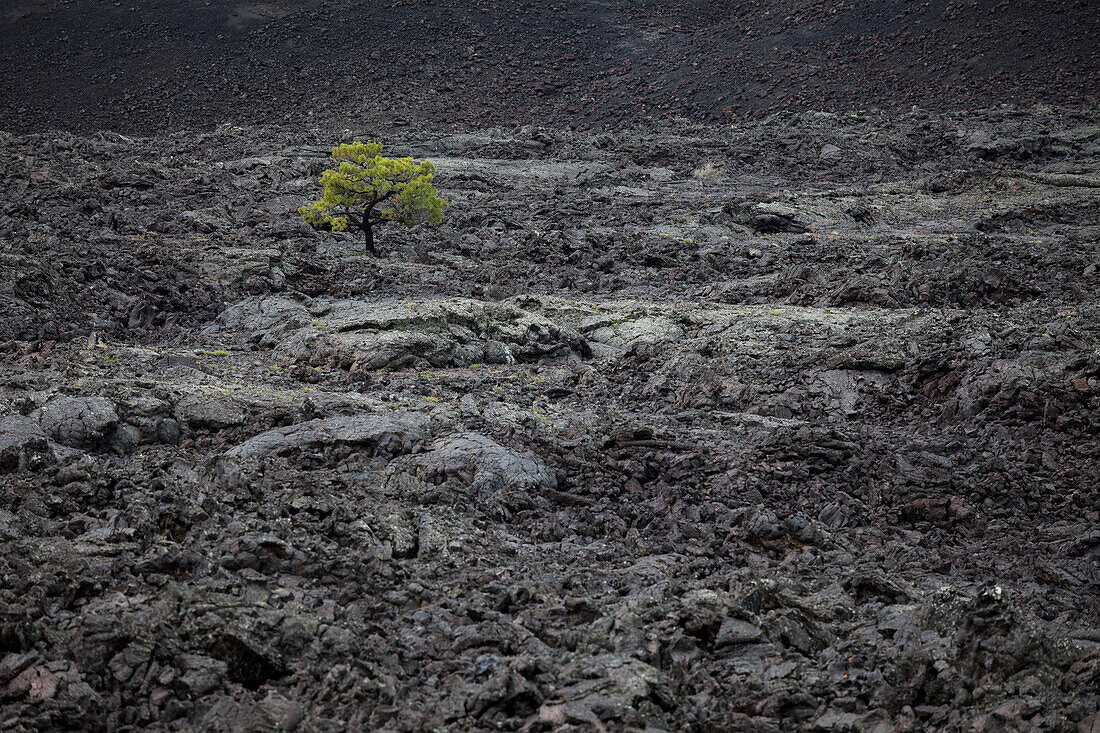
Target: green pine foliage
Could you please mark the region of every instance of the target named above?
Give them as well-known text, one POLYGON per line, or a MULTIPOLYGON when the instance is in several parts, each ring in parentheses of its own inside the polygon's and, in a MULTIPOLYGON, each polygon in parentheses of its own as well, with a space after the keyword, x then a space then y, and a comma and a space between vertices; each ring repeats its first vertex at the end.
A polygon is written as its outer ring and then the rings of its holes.
POLYGON ((362 230, 368 251, 374 252, 373 226, 389 223, 408 225, 440 223, 447 202, 439 196, 433 184, 435 168, 430 161, 415 162, 412 158, 388 158, 381 155, 382 145, 371 142, 338 145, 331 154, 339 166, 322 172, 319 180, 323 187, 322 198, 300 208, 299 212, 305 221, 316 228, 344 232, 351 227, 362 230))

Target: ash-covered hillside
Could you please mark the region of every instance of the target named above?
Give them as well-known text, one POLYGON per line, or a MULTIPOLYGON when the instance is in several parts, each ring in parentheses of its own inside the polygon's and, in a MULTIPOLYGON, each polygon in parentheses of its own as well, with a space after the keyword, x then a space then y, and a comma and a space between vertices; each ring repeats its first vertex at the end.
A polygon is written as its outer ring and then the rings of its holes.
POLYGON ((647 114, 718 121, 783 109, 959 108, 1012 102, 1079 105, 1096 99, 1100 60, 1100 12, 1094 0, 1019 2, 775 0, 636 2, 605 0, 546 2, 444 0, 377 2, 358 0, 231 2, 20 0, 6 6, 0 20, 0 128, 142 131, 203 126, 213 122, 414 121, 475 126, 515 123, 617 127, 647 114))

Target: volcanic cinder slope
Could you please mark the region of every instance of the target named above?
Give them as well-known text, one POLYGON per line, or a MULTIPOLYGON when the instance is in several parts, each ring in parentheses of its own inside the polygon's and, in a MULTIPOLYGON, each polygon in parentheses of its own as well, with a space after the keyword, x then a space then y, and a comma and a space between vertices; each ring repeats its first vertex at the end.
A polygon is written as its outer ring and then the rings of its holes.
POLYGON ((1093 3, 596 3, 440 2, 104 3, 50 1, 9 5, 0 27, 0 177, 0 731, 314 731, 1100 731, 1100 144, 1093 3), (441 227, 385 230, 375 259, 351 235, 315 233, 295 213, 313 197, 334 143, 375 138, 391 153, 433 159, 449 209, 441 227))
POLYGON ((1094 0, 1045 0, 1041 2, 749 0, 589 1, 451 0, 278 0, 274 2, 205 2, 173 0, 11 0, 0 14, 0 115, 5 129, 110 129, 122 132, 191 128, 226 121, 261 123, 355 120, 385 125, 415 121, 474 128, 497 124, 622 126, 649 114, 726 122, 779 110, 907 109, 911 105, 940 109, 975 108, 1008 102, 1077 105, 1096 100, 1100 73, 1100 10, 1094 0))

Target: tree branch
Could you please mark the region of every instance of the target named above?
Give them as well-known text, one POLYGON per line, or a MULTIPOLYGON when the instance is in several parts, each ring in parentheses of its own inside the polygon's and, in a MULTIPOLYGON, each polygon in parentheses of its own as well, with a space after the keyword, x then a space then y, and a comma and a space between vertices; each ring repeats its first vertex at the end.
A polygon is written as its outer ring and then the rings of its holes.
POLYGON ((364 211, 365 218, 369 218, 375 216, 375 220, 384 221, 380 216, 373 215, 373 210, 376 205, 397 195, 397 189, 392 189, 382 196, 374 199, 367 206, 364 211))

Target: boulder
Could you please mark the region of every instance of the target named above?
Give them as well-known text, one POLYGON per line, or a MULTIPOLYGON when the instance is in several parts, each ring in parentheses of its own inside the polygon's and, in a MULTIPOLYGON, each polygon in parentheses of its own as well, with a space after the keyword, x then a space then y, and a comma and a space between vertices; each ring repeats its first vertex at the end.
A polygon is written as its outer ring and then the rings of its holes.
POLYGON ((749 221, 751 227, 761 233, 776 233, 780 232, 795 233, 803 233, 809 230, 809 226, 801 217, 800 212, 791 207, 775 203, 761 203, 753 207, 749 221))
POLYGON ((0 417, 0 474, 29 469, 36 470, 53 461, 55 457, 46 434, 40 425, 32 419, 19 415, 0 417))
POLYGON ((725 210, 733 217, 735 221, 760 233, 775 233, 780 232, 803 233, 809 230, 809 226, 800 211, 788 205, 776 202, 765 202, 757 203, 743 201, 726 204, 725 210))
POLYGON ((607 655, 583 661, 576 670, 577 681, 558 688, 555 692, 562 702, 546 703, 539 709, 539 717, 545 722, 560 725, 566 722, 591 725, 610 720, 639 723, 643 720, 647 723, 659 723, 664 711, 673 708, 675 697, 668 680, 659 670, 637 659, 607 655))
POLYGON ((101 396, 77 397, 62 395, 51 400, 36 412, 36 416, 41 426, 50 437, 62 444, 73 447, 82 448, 92 447, 103 442, 119 423, 119 417, 112 402, 101 396))
POLYGON ((244 300, 229 307, 218 318, 216 324, 206 330, 210 332, 227 331, 246 333, 252 341, 264 341, 266 346, 289 332, 309 324, 313 319, 305 304, 296 300, 284 297, 256 297, 244 300))
POLYGON ((220 392, 210 391, 208 392, 194 392, 181 398, 175 407, 173 413, 176 420, 191 427, 218 430, 242 424, 247 419, 247 413, 233 398, 220 392))
POLYGON ((439 483, 451 479, 479 491, 555 489, 557 485, 556 476, 537 455, 529 451, 521 452, 502 446, 486 436, 475 433, 465 433, 446 438, 438 443, 435 448, 416 461, 421 476, 430 483, 439 483))
POLYGON ((714 641, 716 648, 721 648, 760 641, 763 637, 763 633, 760 628, 746 621, 727 616, 722 622, 714 641))
POLYGON ((389 414, 341 416, 313 420, 264 432, 229 450, 225 457, 236 459, 248 459, 269 456, 290 456, 306 452, 322 452, 327 446, 340 445, 351 446, 375 455, 394 456, 414 451, 430 438, 428 419, 420 415, 409 413, 387 413, 389 414))

